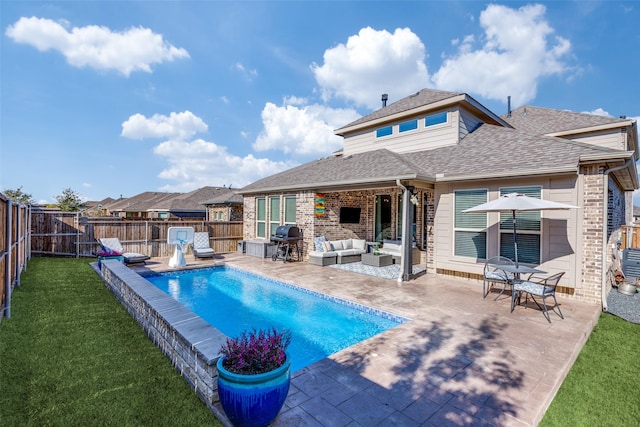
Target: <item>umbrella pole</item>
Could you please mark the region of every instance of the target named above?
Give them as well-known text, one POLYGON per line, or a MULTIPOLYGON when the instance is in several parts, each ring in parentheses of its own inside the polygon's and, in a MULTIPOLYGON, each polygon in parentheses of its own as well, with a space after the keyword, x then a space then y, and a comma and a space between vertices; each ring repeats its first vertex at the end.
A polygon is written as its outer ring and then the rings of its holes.
POLYGON ((515 261, 515 265, 517 269, 518 267, 518 255, 517 238, 516 215, 516 211, 512 209, 513 235, 514 245, 515 261))

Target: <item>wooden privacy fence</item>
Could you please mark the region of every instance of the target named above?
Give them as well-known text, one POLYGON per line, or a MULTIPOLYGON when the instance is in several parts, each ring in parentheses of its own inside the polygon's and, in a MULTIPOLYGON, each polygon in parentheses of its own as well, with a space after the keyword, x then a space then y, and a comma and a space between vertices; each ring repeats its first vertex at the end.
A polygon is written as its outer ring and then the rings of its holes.
POLYGON ((174 246, 167 244, 168 227, 193 227, 196 232, 203 231, 209 232, 211 247, 218 253, 236 252, 238 243, 243 237, 243 222, 194 221, 184 220, 177 221, 157 220, 124 220, 117 218, 83 217, 77 213, 42 211, 33 210, 31 214, 31 254, 85 257, 95 257, 100 248, 97 239, 105 237, 118 237, 127 252, 138 252, 154 257, 164 257, 173 255, 174 246))
POLYGON ((630 248, 640 248, 640 226, 632 225, 623 225, 621 228, 621 233, 620 237, 621 249, 630 248))
POLYGON ((11 311, 11 293, 14 287, 20 285, 20 275, 26 268, 27 262, 30 257, 30 241, 29 237, 30 223, 30 207, 14 203, 0 193, 0 309, 0 320, 10 317, 11 311))

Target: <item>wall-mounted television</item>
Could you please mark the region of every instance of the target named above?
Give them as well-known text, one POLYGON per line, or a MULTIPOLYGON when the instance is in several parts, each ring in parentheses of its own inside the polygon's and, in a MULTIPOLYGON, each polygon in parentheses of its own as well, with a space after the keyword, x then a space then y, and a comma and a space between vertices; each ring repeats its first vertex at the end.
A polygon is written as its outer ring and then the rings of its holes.
POLYGON ((360 222, 361 208, 351 207, 341 207, 340 210, 339 222, 347 224, 356 224, 360 222))

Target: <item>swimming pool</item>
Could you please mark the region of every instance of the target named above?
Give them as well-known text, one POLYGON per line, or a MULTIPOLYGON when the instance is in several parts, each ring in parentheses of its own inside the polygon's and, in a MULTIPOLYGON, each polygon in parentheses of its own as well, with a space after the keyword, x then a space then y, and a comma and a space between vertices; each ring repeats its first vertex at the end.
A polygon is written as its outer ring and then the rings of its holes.
POLYGON ((402 323, 408 319, 358 304, 325 295, 227 266, 219 266, 178 272, 155 273, 143 276, 161 290, 177 300, 227 336, 234 337, 246 329, 285 328, 291 330, 292 340, 289 350, 292 358, 292 371, 298 370, 332 354, 402 323))

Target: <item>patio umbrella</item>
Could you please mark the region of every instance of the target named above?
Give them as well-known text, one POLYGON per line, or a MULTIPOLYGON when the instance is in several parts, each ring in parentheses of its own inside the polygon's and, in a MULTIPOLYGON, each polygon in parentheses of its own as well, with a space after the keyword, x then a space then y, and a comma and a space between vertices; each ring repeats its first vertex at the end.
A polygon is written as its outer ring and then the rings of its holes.
POLYGON ((512 212, 513 224, 513 234, 515 261, 516 266, 518 266, 518 257, 516 223, 516 212, 548 210, 574 209, 579 207, 571 205, 540 199, 531 197, 518 193, 509 193, 496 199, 462 211, 465 213, 512 212))

